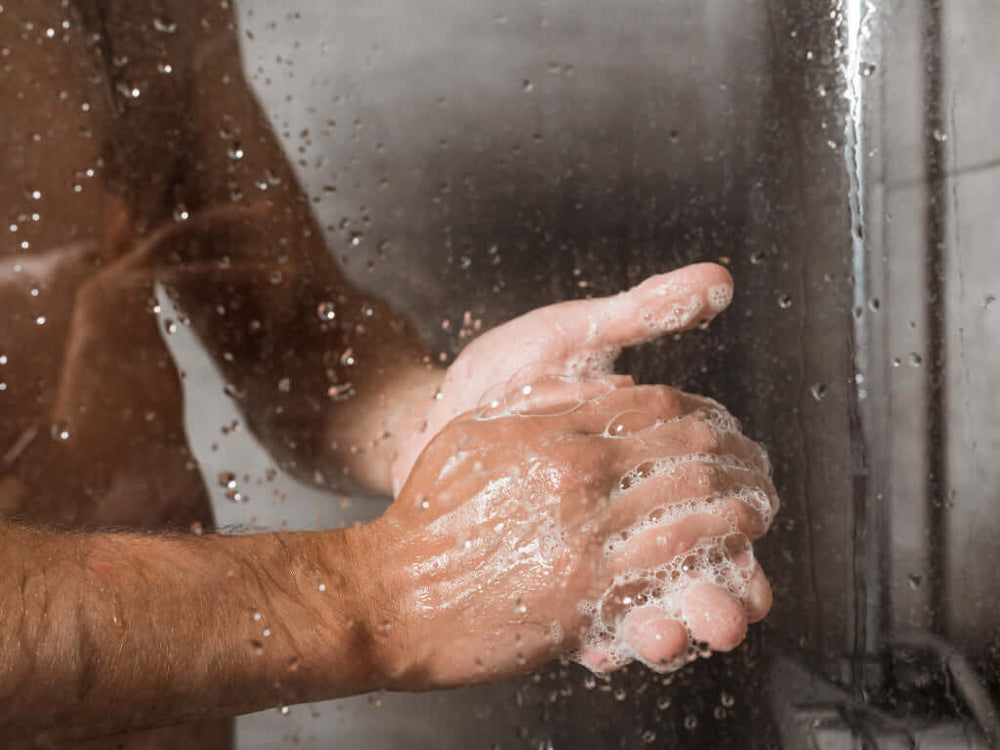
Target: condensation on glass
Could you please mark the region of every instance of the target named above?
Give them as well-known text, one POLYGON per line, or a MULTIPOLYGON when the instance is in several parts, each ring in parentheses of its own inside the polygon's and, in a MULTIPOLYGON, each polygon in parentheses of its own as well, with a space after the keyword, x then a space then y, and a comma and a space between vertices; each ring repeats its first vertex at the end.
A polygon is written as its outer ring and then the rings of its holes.
POLYGON ((719 398, 771 452, 784 508, 757 553, 775 588, 774 611, 741 648, 663 678, 634 665, 604 681, 566 661, 502 685, 421 696, 376 695, 240 719, 238 747, 789 747, 996 747, 1000 682, 1000 575, 992 559, 1000 537, 1000 428, 992 385, 1000 373, 1000 266, 993 260, 1000 231, 999 52, 1000 7, 992 0, 748 0, 509 1, 207 3, 192 45, 172 33, 196 11, 181 3, 14 2, 0 7, 3 232, 0 307, 0 450, 5 513, 21 512, 19 487, 42 487, 48 517, 64 494, 108 490, 89 507, 65 511, 65 523, 319 528, 378 516, 385 502, 336 489, 336 468, 320 461, 307 392, 350 398, 352 367, 367 356, 363 336, 329 351, 317 330, 340 314, 382 321, 391 313, 323 295, 324 274, 340 274, 403 313, 445 363, 479 332, 549 301, 613 293, 657 272, 702 259, 725 263, 738 281, 735 303, 709 330, 625 354, 620 367, 645 382, 666 382, 719 398), (242 232, 230 220, 265 199, 287 203, 281 218, 242 232), (97 322, 66 349, 73 305, 88 305, 97 322), (192 245, 184 226, 194 220, 234 252, 192 245), (150 235, 147 254, 123 269, 116 250, 134 239, 150 235), (145 369, 175 371, 180 388, 148 389, 145 369), (271 124, 263 128, 256 101, 236 91, 241 69, 271 124), (130 343, 139 357, 128 369, 106 359, 130 343), (151 325, 164 356, 141 359, 151 325), (82 448, 67 464, 50 446, 70 441, 82 448), (170 483, 144 476, 150 461, 169 468, 170 483), (129 314, 100 319, 108 294, 129 314), (120 439, 91 441, 76 422, 120 439), (81 351, 101 367, 72 369, 81 351), (92 137, 111 122, 116 141, 92 137), (133 272, 134 284, 101 285, 133 272), (129 205, 145 226, 123 221, 129 205))

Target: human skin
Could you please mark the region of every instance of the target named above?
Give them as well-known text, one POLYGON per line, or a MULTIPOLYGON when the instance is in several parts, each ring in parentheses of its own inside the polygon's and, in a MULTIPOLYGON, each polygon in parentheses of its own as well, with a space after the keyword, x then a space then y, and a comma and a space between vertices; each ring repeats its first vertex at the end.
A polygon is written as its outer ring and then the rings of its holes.
MULTIPOLYGON (((536 417, 506 416, 483 420, 468 415, 453 421, 428 445, 389 512, 371 524, 338 531, 237 536, 183 536, 56 532, 0 524, 0 611, 11 614, 0 634, 0 664, 6 677, 0 703, 0 736, 42 743, 251 711, 271 706, 326 699, 379 688, 425 690, 489 681, 517 674, 576 646, 588 623, 578 604, 601 595, 621 569, 665 562, 701 540, 718 518, 735 519, 740 532, 753 540, 766 529, 766 519, 732 506, 737 489, 758 488, 776 502, 761 448, 737 433, 719 436, 699 414, 706 402, 663 387, 598 386, 602 392, 568 413, 536 417), (719 498, 719 508, 688 527, 663 526, 672 543, 665 546, 642 534, 616 555, 604 555, 604 543, 655 509, 707 493, 719 498), (713 472, 688 457, 691 470, 682 478, 655 474, 611 501, 611 490, 631 467, 649 458, 717 454, 736 459, 735 468, 713 472), (625 439, 608 437, 604 428, 618 413, 641 410, 657 418, 654 426, 625 439), (482 510, 482 488, 501 479, 506 484, 501 504, 482 510), (472 468, 447 469, 459 451, 472 468), (494 565, 500 548, 513 552, 512 562, 494 565), (547 539, 558 541, 540 556, 531 552, 547 539), (558 539, 546 520, 559 518, 558 539)), ((734 600, 722 588, 700 584, 685 601, 685 616, 694 638, 725 651, 740 642, 748 620, 763 616, 769 596, 764 579, 755 577, 743 600, 734 600)), ((664 639, 646 624, 628 638, 637 652, 652 653, 664 639)), ((668 663, 676 654, 662 653, 656 659, 668 663)))
MULTIPOLYGON (((498 651, 488 669, 448 673, 412 644, 432 619, 396 620, 395 636, 361 648, 383 612, 403 611, 408 590, 381 560, 390 544, 406 544, 406 554, 420 556, 404 511, 406 498, 429 491, 405 485, 425 446, 450 420, 476 407, 483 393, 526 370, 598 376, 618 347, 675 332, 716 314, 712 291, 732 283, 722 268, 703 264, 672 275, 673 298, 662 276, 616 298, 563 303, 510 322, 474 341, 448 371, 424 364, 421 345, 388 306, 349 287, 337 268, 279 145, 243 80, 230 12, 217 2, 195 5, 177 0, 161 9, 179 23, 172 35, 154 31, 155 4, 80 3, 76 15, 57 2, 27 3, 2 15, 0 26, 18 64, 0 82, 5 99, 24 102, 0 113, 11 169, 0 184, 0 198, 14 216, 42 213, 37 224, 21 218, 17 237, 30 244, 0 271, 0 305, 8 331, 3 432, 6 450, 0 483, 0 516, 25 523, 2 522, 0 605, 18 624, 2 632, 2 674, 14 675, 0 698, 0 736, 92 736, 384 686, 423 687, 496 678, 572 645, 578 614, 567 615, 562 646, 535 640, 531 652, 498 651), (157 283, 175 299, 234 392, 246 422, 286 470, 306 479, 346 467, 349 481, 399 496, 386 520, 358 530, 311 535, 179 536, 180 529, 212 529, 207 496, 186 442, 180 378, 149 305, 157 283), (357 382, 356 397, 328 405, 325 352, 350 346, 360 355, 353 370, 334 365, 337 377, 357 382), (80 19, 106 5, 102 37, 118 61, 106 70, 80 19), (69 30, 49 46, 23 31, 22 22, 31 19, 38 36, 69 18, 69 30), (266 636, 248 608, 267 607, 281 627, 266 636), (338 303, 337 325, 320 325, 315 306, 329 299, 338 303), (353 578, 385 580, 381 596, 359 596, 353 578), (316 569, 331 574, 324 598, 303 583, 316 569), (115 101, 118 82, 141 84, 140 100, 115 101), (323 670, 290 661, 299 651, 323 670), (97 533, 107 527, 161 534, 97 533), (293 385, 286 395, 275 386, 290 373, 293 385), (666 325, 676 306, 687 323, 666 325), (235 162, 228 154, 238 141, 246 153, 235 162), (174 67, 170 76, 153 73, 164 60, 174 67), (95 178, 67 177, 95 165, 95 178), (49 439, 55 426, 69 435, 63 442, 49 439), (257 186, 269 174, 266 194, 257 186)), ((766 610, 766 581, 761 580, 747 600, 736 601, 720 588, 694 588, 685 619, 720 650, 736 644, 747 622, 766 610)), ((623 622, 640 657, 653 664, 668 663, 687 640, 687 632, 663 613, 644 607, 623 622)), ((719 516, 695 516, 661 530, 623 563, 638 568, 719 529, 719 516)), ((507 434, 490 445, 490 471, 510 469, 532 436, 507 434)), ((162 740, 165 746, 209 745, 206 732, 219 722, 162 740)), ((567 461, 591 462, 604 440, 592 434, 567 461)), ((604 671, 619 665, 599 648, 580 657, 604 671)), ((676 439, 702 445, 705 435, 696 431, 676 439)), ((544 430, 576 429, 559 418, 544 430)), ((428 554, 448 540, 428 539, 428 554)), ((620 377, 608 381, 624 389, 631 381, 620 377)))
MULTIPOLYGON (((768 522, 735 498, 737 488, 759 488, 776 504, 765 455, 755 443, 735 432, 719 435, 700 414, 715 403, 661 386, 632 387, 624 377, 596 380, 560 379, 529 406, 545 416, 505 416, 483 420, 466 413, 451 421, 422 452, 391 508, 376 522, 346 530, 311 533, 188 537, 94 533, 59 533, 7 524, 1 526, 0 611, 13 613, 17 623, 0 631, 0 663, 9 678, 0 705, 0 736, 61 738, 117 732, 383 688, 431 689, 505 678, 578 646, 587 622, 578 605, 601 594, 620 571, 656 566, 734 525, 750 540, 761 536, 768 522), (739 466, 717 471, 688 458, 693 471, 683 477, 653 476, 611 501, 611 490, 630 469, 646 459, 707 454, 734 456, 739 466), (604 542, 651 512, 708 493, 721 499, 719 510, 656 526, 610 557, 604 554, 604 542), (555 554, 493 569, 489 563, 499 547, 522 553, 550 533, 541 507, 556 508, 563 531, 555 554), (485 486, 496 480, 507 480, 503 531, 492 526, 493 516, 471 511, 485 486), (608 436, 606 426, 621 413, 650 415, 655 424, 624 438, 608 436), (460 452, 472 453, 458 471, 443 469, 460 452), (563 414, 560 405, 579 396, 586 389, 577 407, 563 414), (444 555, 445 563, 429 571, 424 563, 444 555), (545 471, 522 473, 528 465, 543 465, 545 471)), ((685 597, 684 618, 693 638, 725 651, 742 641, 747 622, 765 615, 771 594, 759 569, 740 601, 718 586, 696 583, 685 597)), ((669 664, 688 644, 672 618, 646 607, 634 610, 622 624, 627 642, 647 662, 669 664)), ((605 320, 608 339, 593 339, 598 350, 637 339, 627 328, 634 309, 621 301, 591 301, 595 310, 620 310, 623 317, 605 320)), ((539 321, 587 319, 588 305, 574 303, 533 313, 496 331, 519 335, 539 321)), ((686 295, 706 300, 698 313, 713 314, 707 290, 720 286, 716 266, 678 272, 711 283, 684 287, 686 295)), ((616 668, 599 652, 582 655, 595 670, 616 668)), ((649 333, 670 333, 701 319, 693 315, 649 333)), ((517 339, 499 335, 494 346, 519 349, 517 339)), ((529 355, 558 353, 535 347, 529 355)))

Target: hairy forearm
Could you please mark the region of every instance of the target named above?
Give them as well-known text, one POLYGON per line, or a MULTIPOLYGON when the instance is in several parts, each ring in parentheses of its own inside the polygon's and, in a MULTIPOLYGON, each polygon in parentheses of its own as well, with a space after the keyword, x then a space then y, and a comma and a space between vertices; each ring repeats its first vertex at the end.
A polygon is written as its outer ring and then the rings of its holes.
POLYGON ((364 601, 357 587, 361 565, 350 531, 222 536, 173 537, 126 534, 64 534, 0 524, 0 737, 58 738, 96 735, 174 723, 195 717, 236 714, 285 704, 335 697, 374 689, 380 680, 371 639, 372 600, 364 601))

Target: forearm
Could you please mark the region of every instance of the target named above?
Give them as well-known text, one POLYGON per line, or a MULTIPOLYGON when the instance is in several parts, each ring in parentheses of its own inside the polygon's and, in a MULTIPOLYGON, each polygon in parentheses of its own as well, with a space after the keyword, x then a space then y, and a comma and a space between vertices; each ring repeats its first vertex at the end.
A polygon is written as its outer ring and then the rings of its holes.
POLYGON ((378 687, 380 677, 372 646, 370 607, 357 588, 365 573, 350 531, 239 536, 172 537, 117 534, 62 534, 2 525, 0 537, 0 737, 45 736, 56 738, 104 734, 171 723, 211 715, 231 715, 281 705, 353 694, 378 687))

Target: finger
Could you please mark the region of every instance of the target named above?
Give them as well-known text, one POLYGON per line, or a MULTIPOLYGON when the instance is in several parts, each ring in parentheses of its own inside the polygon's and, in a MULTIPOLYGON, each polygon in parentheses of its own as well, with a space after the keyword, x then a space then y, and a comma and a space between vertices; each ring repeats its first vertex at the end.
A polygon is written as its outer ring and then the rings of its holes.
POLYGON ((628 291, 613 297, 592 301, 597 309, 596 327, 588 343, 598 349, 630 346, 654 340, 665 335, 690 329, 711 320, 729 305, 733 291, 733 278, 723 267, 709 262, 687 266, 670 273, 654 276, 628 291))
POLYGON ((685 656, 689 641, 688 633, 682 624, 666 615, 663 611, 651 606, 645 606, 634 609, 626 616, 623 627, 625 641, 641 660, 651 666, 667 667, 678 662, 685 656))
MULTIPOLYGON (((751 539, 757 539, 766 532, 778 503, 775 487, 765 475, 742 466, 713 464, 694 459, 675 463, 658 475, 654 474, 630 482, 620 482, 618 487, 629 486, 619 493, 612 492, 611 531, 619 531, 644 520, 660 521, 662 516, 671 514, 672 506, 697 500, 692 510, 724 518, 751 539)), ((662 519, 663 523, 671 523, 671 518, 662 519)), ((640 473, 641 467, 631 476, 635 477, 640 473)))
POLYGON ((617 375, 594 370, 573 374, 566 366, 553 362, 535 362, 521 369, 504 383, 499 383, 486 390, 479 400, 475 414, 481 418, 494 418, 511 414, 519 414, 527 416, 554 416, 574 410, 586 402, 594 400, 615 389, 634 386, 634 379, 628 375, 617 375))
MULTIPOLYGON (((696 418, 684 417, 657 424, 625 435, 618 434, 624 439, 615 442, 614 448, 617 456, 626 464, 631 460, 640 460, 694 455, 742 465, 765 474, 769 469, 769 463, 761 446, 741 433, 724 429, 696 418)), ((627 414, 621 414, 610 427, 617 428, 618 422, 636 419, 627 414)))
POLYGON ((604 381, 634 385, 634 381, 630 375, 614 375, 603 369, 582 369, 571 365, 563 361, 546 360, 529 363, 518 370, 509 378, 504 386, 507 392, 518 391, 521 387, 552 376, 559 376, 583 380, 604 381))
POLYGON ((760 565, 755 562, 753 572, 747 585, 746 594, 741 598, 748 622, 753 623, 758 622, 764 618, 770 610, 773 599, 772 589, 760 565))
POLYGON ((713 584, 699 582, 691 585, 683 596, 682 613, 692 635, 696 640, 707 643, 713 651, 722 652, 730 651, 740 644, 746 635, 748 621, 742 604, 724 589, 713 584))
MULTIPOLYGON (((635 387, 635 380, 631 375, 623 374, 611 374, 603 376, 618 389, 633 387, 635 387)), ((588 373, 585 377, 592 375, 588 373)))
POLYGON ((620 387, 607 392, 583 405, 574 415, 573 426, 580 431, 592 434, 604 434, 609 427, 615 427, 614 418, 627 412, 634 412, 649 415, 648 425, 634 425, 626 431, 616 429, 614 436, 619 437, 631 434, 657 422, 677 419, 702 408, 723 409, 716 401, 705 397, 687 393, 665 385, 646 385, 631 387, 620 387))
POLYGON ((705 513, 697 513, 674 523, 660 525, 644 529, 632 536, 614 554, 610 562, 610 569, 613 574, 618 575, 634 571, 654 569, 669 562, 695 547, 704 539, 728 534, 732 529, 729 520, 705 513))
POLYGON ((576 411, 586 403, 614 390, 616 386, 608 377, 598 380, 587 380, 559 375, 550 375, 519 386, 490 389, 481 399, 476 415, 478 419, 490 419, 512 415, 525 416, 560 416, 576 411))
POLYGON ((580 663, 595 673, 604 674, 613 672, 625 665, 625 660, 615 656, 607 646, 599 644, 589 644, 582 647, 577 658, 580 663))

